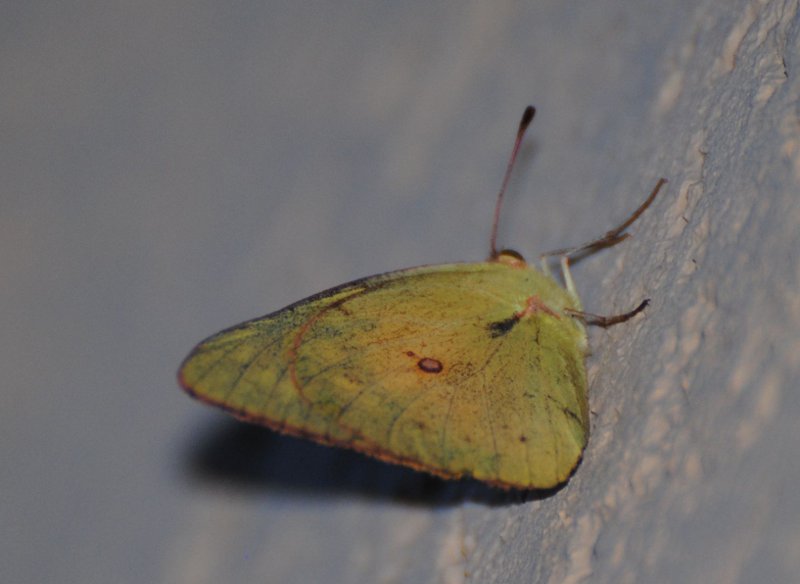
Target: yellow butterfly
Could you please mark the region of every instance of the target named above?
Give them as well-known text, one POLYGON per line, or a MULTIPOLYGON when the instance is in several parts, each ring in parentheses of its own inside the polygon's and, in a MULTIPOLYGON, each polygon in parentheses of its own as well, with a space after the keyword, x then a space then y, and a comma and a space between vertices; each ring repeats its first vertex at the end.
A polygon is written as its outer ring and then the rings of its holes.
POLYGON ((229 328, 201 342, 181 364, 178 382, 192 396, 219 407, 244 420, 327 444, 351 448, 375 457, 448 478, 467 476, 504 488, 550 488, 565 482, 577 465, 588 439, 589 427, 585 357, 587 346, 585 324, 607 326, 628 320, 646 307, 647 299, 629 313, 605 318, 583 312, 569 269, 569 260, 615 244, 629 236, 624 232, 652 202, 665 180, 660 179, 647 200, 621 226, 584 245, 542 255, 542 272, 527 264, 516 251, 496 249, 497 226, 503 195, 524 134, 536 111, 528 106, 521 121, 495 209, 490 256, 488 261, 417 267, 373 276, 335 287, 260 318, 229 328), (550 274, 546 257, 559 256, 565 287, 561 287, 550 274))

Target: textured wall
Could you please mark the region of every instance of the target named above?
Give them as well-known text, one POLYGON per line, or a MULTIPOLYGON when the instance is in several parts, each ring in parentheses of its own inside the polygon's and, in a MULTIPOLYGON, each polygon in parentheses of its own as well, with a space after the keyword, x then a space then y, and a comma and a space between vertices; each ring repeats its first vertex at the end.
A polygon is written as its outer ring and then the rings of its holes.
POLYGON ((800 567, 800 394, 800 202, 800 145, 797 1, 716 1, 417 3, 174 2, 73 3, 62 8, 20 3, 4 12, 0 59, 0 169, 4 185, 0 211, 0 370, 4 371, 0 431, 0 580, 7 582, 445 582, 793 582, 800 567), (246 427, 191 401, 178 390, 173 375, 183 355, 205 335, 348 279, 411 265, 484 258, 492 207, 519 115, 528 102, 539 107, 509 193, 500 240, 530 256, 601 234, 642 201, 660 175, 671 183, 631 232, 634 238, 575 267, 586 310, 612 314, 652 297, 646 316, 591 336, 590 378, 593 434, 582 465, 564 489, 547 495, 507 496, 470 483, 447 484, 404 470, 246 427))

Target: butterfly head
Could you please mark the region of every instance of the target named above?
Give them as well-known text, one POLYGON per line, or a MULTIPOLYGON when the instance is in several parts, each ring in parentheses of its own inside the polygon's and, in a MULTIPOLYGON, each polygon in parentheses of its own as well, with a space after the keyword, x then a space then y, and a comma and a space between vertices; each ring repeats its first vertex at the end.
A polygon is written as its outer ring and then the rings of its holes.
POLYGON ((494 253, 490 259, 490 261, 495 261, 512 267, 521 268, 527 267, 527 263, 521 254, 511 249, 504 249, 494 253))

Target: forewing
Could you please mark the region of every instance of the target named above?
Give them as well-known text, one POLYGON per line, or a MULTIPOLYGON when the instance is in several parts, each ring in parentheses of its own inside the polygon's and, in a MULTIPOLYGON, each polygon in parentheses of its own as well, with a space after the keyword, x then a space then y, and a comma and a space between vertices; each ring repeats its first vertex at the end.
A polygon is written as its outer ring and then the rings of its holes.
POLYGON ((465 474, 503 486, 548 488, 564 481, 578 461, 587 438, 588 424, 583 348, 586 340, 581 325, 560 311, 571 304, 568 296, 550 279, 533 270, 493 262, 416 268, 366 279, 321 294, 266 317, 232 328, 200 344, 182 367, 182 384, 192 393, 248 419, 324 442, 349 446, 384 459, 454 478, 465 474), (550 310, 524 314, 528 298, 536 296, 550 310))

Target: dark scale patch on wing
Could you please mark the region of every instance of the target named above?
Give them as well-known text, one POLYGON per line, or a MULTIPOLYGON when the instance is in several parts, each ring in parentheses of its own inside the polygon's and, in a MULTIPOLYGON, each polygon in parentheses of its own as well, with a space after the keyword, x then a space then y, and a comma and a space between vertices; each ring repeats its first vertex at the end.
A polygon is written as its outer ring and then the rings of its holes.
POLYGON ((432 358, 426 357, 419 360, 417 364, 419 368, 423 371, 427 373, 440 373, 443 369, 443 364, 439 361, 432 358))
POLYGON ((504 335, 511 331, 514 326, 520 321, 520 317, 515 314, 507 319, 500 321, 490 323, 487 327, 492 338, 496 338, 504 335))
POLYGON ((576 413, 569 409, 565 407, 561 408, 565 415, 566 415, 571 418, 577 423, 580 425, 584 425, 583 424, 581 420, 576 413))

